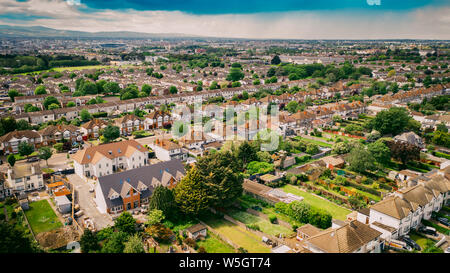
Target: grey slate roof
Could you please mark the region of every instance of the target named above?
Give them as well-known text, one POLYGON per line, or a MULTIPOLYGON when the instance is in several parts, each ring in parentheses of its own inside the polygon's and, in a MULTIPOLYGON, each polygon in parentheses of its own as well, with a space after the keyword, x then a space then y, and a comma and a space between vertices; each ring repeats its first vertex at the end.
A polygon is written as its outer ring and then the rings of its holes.
POLYGON ((131 187, 138 190, 140 182, 148 188, 141 191, 141 198, 149 197, 157 185, 154 183, 155 179, 161 181, 170 174, 176 179, 177 177, 177 172, 185 174, 184 167, 181 160, 177 159, 167 161, 126 171, 100 177, 98 181, 102 192, 96 194, 103 194, 107 207, 109 208, 123 204, 122 199, 122 195, 127 192, 131 187), (112 189, 119 194, 119 197, 111 200, 109 197, 112 189))

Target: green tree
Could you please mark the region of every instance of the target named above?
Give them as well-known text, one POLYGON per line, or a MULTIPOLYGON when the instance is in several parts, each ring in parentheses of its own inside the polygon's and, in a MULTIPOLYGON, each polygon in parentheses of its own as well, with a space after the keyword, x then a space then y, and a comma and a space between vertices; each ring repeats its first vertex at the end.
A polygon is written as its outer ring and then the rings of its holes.
POLYGON ((299 107, 299 103, 297 101, 293 100, 294 101, 290 101, 286 106, 286 107, 288 111, 288 112, 292 113, 296 113, 298 111, 299 107))
POLYGON ((41 85, 37 86, 34 92, 35 95, 40 95, 47 94, 45 86, 41 85))
POLYGON ((16 89, 12 89, 8 91, 8 95, 13 103, 15 101, 15 97, 19 96, 23 96, 23 95, 19 93, 16 89))
POLYGON ((39 158, 40 158, 46 161, 46 165, 48 166, 48 159, 51 158, 51 157, 53 153, 50 147, 44 146, 39 149, 39 158))
POLYGON ((119 93, 121 89, 118 83, 114 82, 108 82, 103 85, 103 89, 105 93, 119 93))
POLYGON ((95 233, 94 233, 89 229, 85 229, 82 236, 81 237, 80 241, 81 251, 83 253, 88 253, 92 251, 98 251, 100 250, 100 246, 98 242, 98 239, 95 233))
POLYGON ((273 65, 277 65, 281 63, 281 60, 279 56, 277 55, 276 55, 272 58, 271 63, 273 65))
POLYGON ((21 156, 25 156, 27 157, 34 152, 34 146, 30 144, 26 143, 28 142, 23 141, 18 145, 18 149, 19 153, 21 156))
POLYGON ((362 145, 358 145, 358 146, 352 149, 348 156, 347 161, 349 164, 349 168, 351 171, 355 171, 361 173, 370 170, 375 170, 376 168, 375 164, 374 163, 375 160, 371 153, 362 145))
POLYGON ((69 101, 66 106, 69 107, 75 107, 76 106, 75 102, 71 101, 69 101))
POLYGON ((199 158, 196 165, 206 189, 210 207, 211 206, 222 207, 227 207, 233 204, 237 198, 242 195, 242 190, 243 178, 235 158, 231 152, 224 151, 199 158))
POLYGON ((28 121, 24 120, 20 120, 16 122, 16 129, 19 130, 31 130, 32 128, 32 127, 29 123, 28 121))
POLYGON ((253 161, 257 161, 257 149, 253 146, 247 141, 244 141, 239 147, 237 150, 237 158, 241 163, 243 169, 249 162, 253 161))
POLYGON ((297 201, 296 201, 289 203, 289 209, 288 207, 289 215, 291 216, 298 221, 302 223, 308 223, 309 219, 310 209, 311 211, 310 205, 306 203, 297 201))
POLYGON ((147 218, 148 219, 147 224, 149 225, 153 225, 161 223, 165 218, 165 216, 162 210, 154 209, 153 209, 149 211, 147 218))
POLYGON ((145 253, 145 251, 143 243, 141 237, 137 234, 134 235, 129 237, 128 241, 124 243, 124 249, 123 253, 145 253))
POLYGON ((175 200, 181 212, 188 215, 196 215, 207 210, 209 206, 209 201, 208 192, 204 182, 203 178, 200 173, 195 166, 190 169, 185 177, 179 182, 175 188, 175 200))
POLYGON ((60 106, 58 104, 54 103, 53 103, 48 106, 48 110, 51 110, 60 108, 60 106))
POLYGON ((136 221, 133 217, 129 212, 122 212, 120 216, 115 219, 115 223, 114 227, 118 230, 125 233, 130 234, 132 234, 136 232, 136 221))
POLYGON ((436 130, 439 131, 443 132, 448 133, 448 129, 446 125, 444 125, 446 124, 442 122, 436 126, 436 130))
POLYGON ((388 147, 383 141, 379 140, 378 141, 368 144, 367 147, 369 151, 378 163, 385 165, 389 163, 390 162, 391 154, 389 147, 388 147))
POLYGON ((149 209, 153 209, 160 210, 167 216, 171 215, 176 208, 175 205, 174 196, 172 190, 168 189, 168 188, 161 185, 158 185, 154 190, 151 197, 149 201, 149 209))
POLYGON ((103 253, 123 253, 125 246, 124 244, 127 240, 129 236, 127 233, 120 231, 116 232, 113 232, 109 238, 108 238, 101 251, 103 253))
POLYGON ((174 86, 170 86, 169 89, 170 94, 177 94, 178 93, 178 89, 174 86))
POLYGON ((406 165, 409 161, 418 160, 420 159, 420 148, 414 145, 405 142, 393 141, 389 141, 385 144, 390 148, 391 152, 391 156, 395 159, 399 161, 404 165, 406 165))
POLYGON ((141 91, 147 94, 147 96, 151 94, 152 88, 153 87, 147 84, 143 84, 141 88, 141 91))
POLYGON ((120 135, 120 131, 119 127, 111 125, 108 125, 108 126, 101 130, 101 133, 104 138, 109 142, 119 137, 120 135))
POLYGON ((53 104, 60 105, 60 103, 56 98, 52 96, 49 96, 45 98, 43 102, 43 105, 45 109, 49 109, 49 106, 53 104))
POLYGON ((9 154, 11 155, 8 155, 7 160, 10 166, 13 167, 15 164, 16 160, 14 155, 13 154, 9 154))
POLYGON ((229 73, 226 78, 226 80, 233 82, 235 82, 239 81, 243 79, 245 75, 242 71, 241 68, 234 67, 230 69, 229 73))
POLYGON ((0 253, 6 253, 4 254, 15 253, 32 253, 37 252, 36 248, 33 244, 31 240, 22 230, 18 228, 14 225, 7 222, 0 221, 0 253))
POLYGON ((374 119, 369 123, 372 128, 378 131, 383 135, 387 134, 391 134, 396 135, 400 133, 405 129, 408 124, 408 122, 411 118, 408 113, 406 109, 401 107, 393 107, 388 110, 384 110, 378 113, 374 119))
POLYGON ((84 122, 88 121, 92 119, 92 117, 88 110, 86 109, 82 109, 79 114, 80 117, 83 122, 84 122))

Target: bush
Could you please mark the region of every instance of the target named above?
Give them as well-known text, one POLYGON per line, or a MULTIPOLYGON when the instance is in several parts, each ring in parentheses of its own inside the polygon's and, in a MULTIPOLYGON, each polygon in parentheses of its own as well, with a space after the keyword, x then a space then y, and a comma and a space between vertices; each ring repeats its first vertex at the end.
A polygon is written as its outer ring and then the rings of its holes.
POLYGON ((272 224, 276 223, 277 219, 278 218, 274 215, 272 214, 268 216, 269 220, 272 224))
POLYGON ((107 112, 97 112, 99 113, 94 113, 93 112, 92 117, 97 118, 103 117, 107 117, 108 113, 107 115, 107 112))
POLYGON ((247 224, 246 227, 250 229, 260 231, 260 227, 256 224, 247 224))
POLYGON ((200 246, 197 251, 199 253, 207 253, 206 249, 202 246, 200 246))
POLYGON ((197 249, 198 246, 197 245, 196 241, 190 238, 186 238, 184 241, 184 243, 192 248, 197 249))

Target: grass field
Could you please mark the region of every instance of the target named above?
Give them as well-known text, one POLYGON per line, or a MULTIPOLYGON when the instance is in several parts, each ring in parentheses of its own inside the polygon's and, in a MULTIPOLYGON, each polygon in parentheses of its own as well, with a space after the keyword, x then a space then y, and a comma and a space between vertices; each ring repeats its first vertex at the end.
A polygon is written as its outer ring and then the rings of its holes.
POLYGON ((243 211, 235 210, 229 210, 228 215, 237 220, 247 225, 248 224, 254 224, 258 226, 262 232, 272 235, 285 234, 287 235, 292 233, 293 232, 289 229, 283 226, 277 224, 273 224, 270 222, 262 218, 248 213, 243 211))
POLYGON ((346 215, 348 215, 351 211, 329 201, 316 196, 310 193, 304 191, 295 186, 289 185, 284 185, 281 189, 287 193, 291 193, 300 196, 304 197, 304 202, 312 206, 323 209, 327 211, 331 214, 333 218, 341 220, 346 220, 346 215))
POLYGON ((332 148, 332 144, 330 144, 323 142, 315 140, 299 137, 298 136, 293 138, 295 140, 301 141, 299 140, 306 142, 315 144, 319 146, 332 148))
POLYGON ((207 253, 236 253, 235 249, 231 246, 224 242, 213 234, 209 233, 206 239, 201 241, 198 241, 197 244, 200 248, 202 245, 205 249, 207 253))
POLYGON ((250 253, 270 253, 270 248, 263 244, 260 238, 254 234, 224 219, 209 219, 204 222, 210 226, 218 232, 239 246, 243 247, 250 253))
POLYGON ((24 212, 26 215, 32 229, 35 234, 52 230, 57 228, 62 227, 62 225, 57 216, 49 204, 47 200, 40 200, 40 201, 29 203, 30 209, 24 212))
POLYGON ((431 245, 433 245, 437 242, 433 240, 432 240, 417 233, 413 231, 409 233, 409 235, 412 240, 416 241, 417 244, 421 247, 422 251, 424 250, 431 245))

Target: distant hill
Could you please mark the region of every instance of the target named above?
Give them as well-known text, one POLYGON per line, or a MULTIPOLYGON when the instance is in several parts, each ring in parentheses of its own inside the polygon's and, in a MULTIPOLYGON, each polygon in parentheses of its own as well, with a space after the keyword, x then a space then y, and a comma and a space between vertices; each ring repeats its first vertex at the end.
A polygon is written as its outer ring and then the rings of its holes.
POLYGON ((54 29, 40 26, 34 26, 26 27, 18 26, 0 25, 0 38, 63 38, 123 38, 136 39, 143 38, 141 39, 160 38, 200 38, 200 36, 172 33, 144 33, 123 31, 113 32, 86 32, 54 29))

